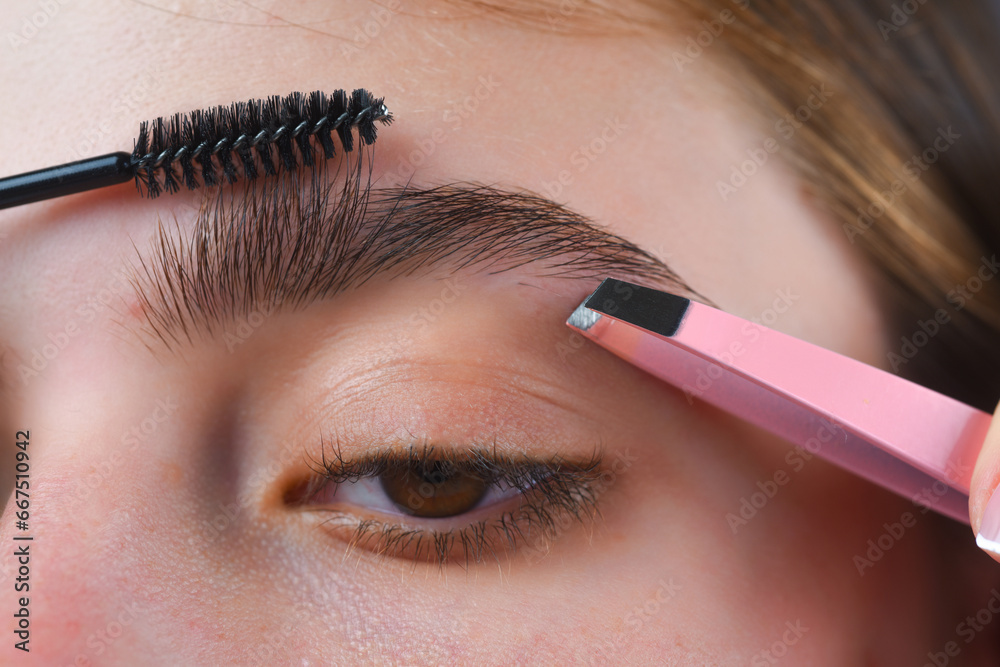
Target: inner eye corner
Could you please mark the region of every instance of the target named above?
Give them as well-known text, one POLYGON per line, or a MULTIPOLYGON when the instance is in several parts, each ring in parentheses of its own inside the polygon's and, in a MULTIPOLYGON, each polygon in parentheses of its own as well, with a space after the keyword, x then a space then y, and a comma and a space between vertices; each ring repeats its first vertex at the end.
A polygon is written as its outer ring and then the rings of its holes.
POLYGON ((314 497, 325 482, 314 471, 305 476, 299 476, 288 481, 285 488, 281 493, 281 500, 284 506, 295 509, 299 509, 307 505, 310 499, 314 497))

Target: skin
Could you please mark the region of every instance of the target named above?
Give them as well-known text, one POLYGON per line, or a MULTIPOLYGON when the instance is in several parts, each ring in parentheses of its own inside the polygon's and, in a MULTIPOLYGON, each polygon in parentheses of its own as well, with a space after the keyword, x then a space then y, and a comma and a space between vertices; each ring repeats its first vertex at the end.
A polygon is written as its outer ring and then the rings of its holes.
MULTIPOLYGON (((311 664, 570 663, 769 664, 765 650, 796 664, 917 664, 955 638, 953 627, 985 597, 982 579, 941 592, 939 519, 922 513, 888 554, 860 577, 853 559, 914 505, 815 459, 793 473, 787 444, 667 387, 590 344, 556 353, 571 338, 562 322, 596 283, 538 277, 529 267, 500 277, 458 273, 459 296, 423 327, 407 327, 415 311, 440 297, 448 273, 373 284, 307 310, 270 316, 232 354, 221 340, 205 340, 176 354, 154 354, 117 325, 138 323, 135 296, 119 277, 149 246, 158 216, 191 228, 193 194, 145 201, 128 185, 0 213, 0 325, 8 383, 3 432, 31 431, 31 654, 38 664, 311 664), (345 454, 403 441, 406 433, 459 448, 493 437, 510 452, 584 457, 602 442, 608 467, 619 454, 635 460, 602 493, 598 518, 561 530, 545 552, 460 568, 348 552, 343 538, 320 526, 321 517, 288 507, 282 494, 321 452, 320 432, 340 434, 345 454), (781 469, 791 478, 736 535, 724 518, 781 469), (16 369, 60 331, 68 342, 37 376, 22 382, 16 369), (152 426, 135 447, 122 434, 145 421, 152 426)), ((281 18, 244 6, 170 5, 186 17, 128 2, 98 9, 83 1, 62 6, 40 31, 2 60, 1 99, 30 101, 31 111, 0 124, 0 171, 11 174, 130 146, 138 119, 294 90, 366 87, 385 97, 398 121, 379 135, 374 178, 412 175, 417 183, 480 182, 549 195, 666 260, 697 290, 737 316, 761 318, 786 293, 794 297, 770 326, 868 363, 885 367, 887 331, 874 274, 776 156, 725 202, 714 185, 772 132, 753 123, 745 102, 729 92, 711 54, 679 73, 670 58, 691 32, 682 25, 643 39, 550 34, 441 4, 410 15, 363 2, 271 4, 281 18), (378 15, 385 24, 366 46, 354 36, 378 15), (579 150, 603 136, 603 151, 581 162, 579 150)), ((5 610, 14 606, 15 560, 3 549, 5 610)), ((0 522, 0 541, 12 545, 15 508, 9 503, 0 522)), ((0 34, 21 30, 21 6, 3 12, 0 34)), ((10 639, 15 626, 8 614, 2 660, 25 659, 10 639)), ((985 647, 962 645, 966 660, 985 647)))

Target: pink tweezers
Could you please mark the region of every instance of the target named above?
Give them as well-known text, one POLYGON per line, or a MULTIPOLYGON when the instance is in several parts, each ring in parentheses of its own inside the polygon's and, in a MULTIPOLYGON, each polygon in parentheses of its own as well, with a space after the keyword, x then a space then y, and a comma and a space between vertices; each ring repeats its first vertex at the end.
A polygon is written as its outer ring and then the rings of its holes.
POLYGON ((708 402, 878 484, 957 520, 969 523, 968 496, 972 470, 990 422, 991 415, 879 369, 683 297, 609 278, 575 310, 567 325, 632 364, 681 389, 690 398, 708 402))

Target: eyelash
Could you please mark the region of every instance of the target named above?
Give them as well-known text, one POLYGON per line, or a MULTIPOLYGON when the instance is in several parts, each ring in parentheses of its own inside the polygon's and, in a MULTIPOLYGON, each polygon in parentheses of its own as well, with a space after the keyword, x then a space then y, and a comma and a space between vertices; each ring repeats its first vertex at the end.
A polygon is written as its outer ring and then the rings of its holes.
MULTIPOLYGON (((571 523, 583 523, 599 515, 597 501, 600 494, 601 455, 597 448, 587 459, 572 461, 556 455, 543 460, 500 453, 494 448, 475 447, 461 451, 427 446, 379 450, 354 458, 345 458, 338 447, 331 449, 324 447, 322 458, 311 466, 316 475, 295 494, 292 504, 305 506, 332 486, 377 478, 385 473, 433 465, 453 466, 458 473, 478 476, 492 489, 506 488, 517 492, 515 507, 457 529, 412 528, 389 520, 359 518, 344 510, 319 506, 307 509, 332 515, 325 523, 334 530, 349 531, 347 555, 359 547, 381 558, 405 558, 439 565, 458 564, 467 567, 489 560, 498 562, 524 548, 528 540, 542 552, 571 523)), ((471 514, 490 509, 477 505, 464 514, 471 514)), ((424 525, 447 519, 419 519, 424 525)), ((448 520, 461 521, 463 515, 456 515, 448 520)), ((399 519, 411 518, 400 514, 399 519)))

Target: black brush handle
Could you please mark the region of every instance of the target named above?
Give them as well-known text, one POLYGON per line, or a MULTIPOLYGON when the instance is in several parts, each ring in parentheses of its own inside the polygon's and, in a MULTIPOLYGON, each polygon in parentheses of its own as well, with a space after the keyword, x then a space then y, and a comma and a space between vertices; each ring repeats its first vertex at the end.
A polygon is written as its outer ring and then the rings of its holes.
POLYGON ((118 152, 0 179, 0 209, 7 208, 128 182, 134 178, 135 174, 131 154, 118 152))

